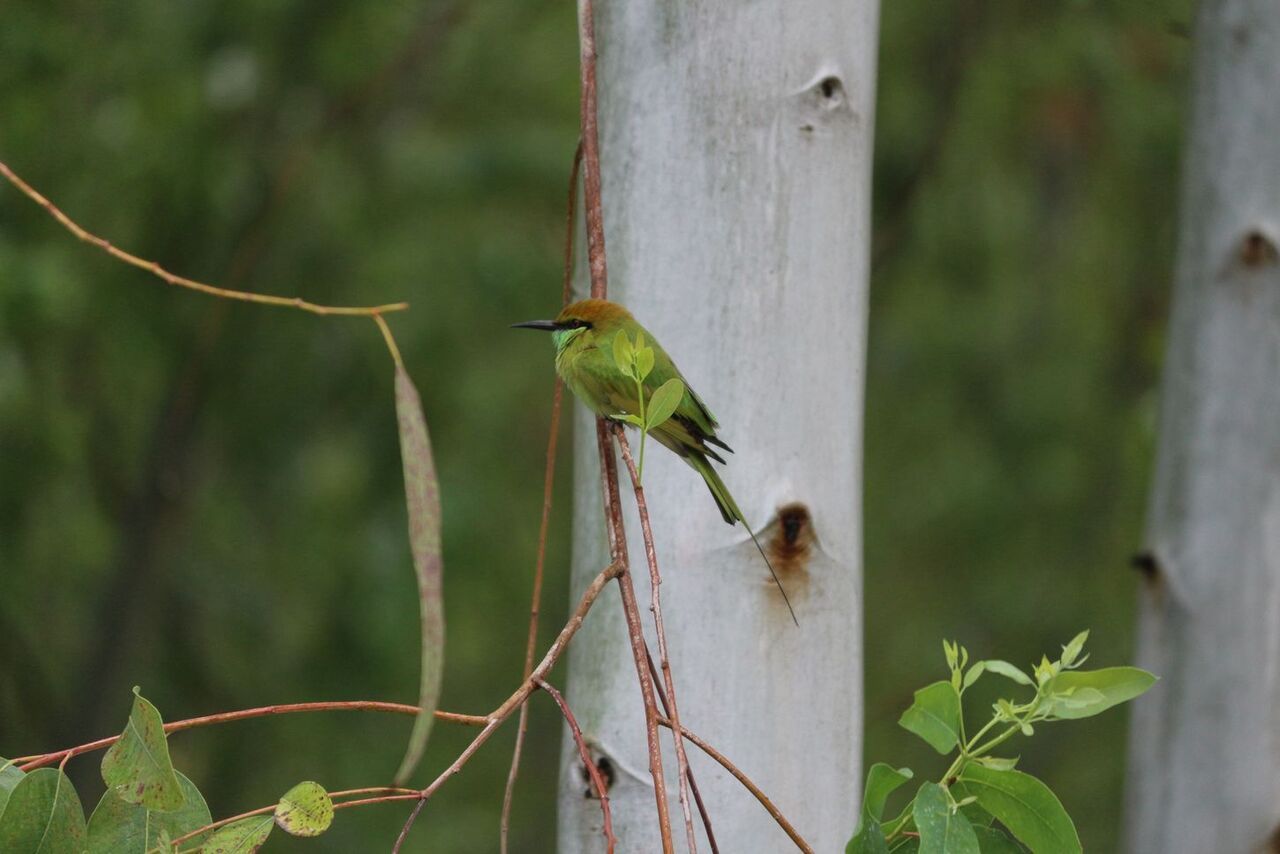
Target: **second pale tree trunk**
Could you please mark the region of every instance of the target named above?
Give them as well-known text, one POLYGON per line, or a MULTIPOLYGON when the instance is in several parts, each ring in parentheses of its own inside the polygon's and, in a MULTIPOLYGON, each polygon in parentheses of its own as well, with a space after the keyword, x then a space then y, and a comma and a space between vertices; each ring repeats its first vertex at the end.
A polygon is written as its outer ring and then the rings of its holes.
POLYGON ((1127 851, 1143 854, 1251 854, 1280 845, 1280 267, 1276 262, 1280 225, 1280 12, 1274 0, 1204 0, 1196 24, 1191 121, 1185 172, 1177 279, 1165 379, 1160 445, 1148 533, 1152 558, 1139 624, 1139 661, 1161 677, 1161 683, 1135 705, 1128 790, 1127 851))
MULTIPOLYGON (((799 556, 780 571, 801 622, 796 628, 743 528, 726 526, 698 475, 655 442, 647 451, 645 482, 663 578, 662 595, 682 722, 719 748, 758 783, 817 851, 841 851, 856 821, 860 774, 862 690, 860 482, 869 230, 870 177, 877 14, 876 0, 665 3, 597 2, 602 173, 611 298, 624 302, 659 339, 722 423, 721 435, 735 450, 723 477, 764 541, 793 534, 799 556), (778 508, 799 503, 812 515, 810 524, 797 511, 779 526, 778 508)), ((596 605, 570 650, 569 700, 589 740, 611 768, 613 819, 623 853, 661 851, 647 761, 643 709, 617 595, 611 592, 596 605)), ((690 756, 723 852, 786 851, 791 843, 737 781, 690 746, 690 756)), ((581 406, 576 406, 574 594, 608 562, 594 425, 581 406)), ((602 850, 599 803, 589 797, 574 746, 566 737, 560 782, 559 850, 565 854, 602 850)), ((640 531, 623 471, 632 567, 651 646, 655 650, 640 531)), ((677 849, 683 848, 672 745, 664 730, 663 742, 677 849)))

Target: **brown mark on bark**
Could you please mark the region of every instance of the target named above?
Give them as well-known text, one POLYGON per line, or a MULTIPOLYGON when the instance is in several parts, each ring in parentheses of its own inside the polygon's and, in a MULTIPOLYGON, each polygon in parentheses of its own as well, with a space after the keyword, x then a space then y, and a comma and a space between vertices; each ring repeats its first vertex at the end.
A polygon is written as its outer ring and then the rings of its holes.
POLYGON ((1240 259, 1247 268, 1256 269, 1275 265, 1280 258, 1280 252, 1274 240, 1260 229, 1252 229, 1245 236, 1241 242, 1240 253, 1240 259))
POLYGON ((806 504, 794 502, 778 508, 775 521, 771 526, 767 547, 771 562, 781 577, 804 575, 816 541, 811 516, 806 504))

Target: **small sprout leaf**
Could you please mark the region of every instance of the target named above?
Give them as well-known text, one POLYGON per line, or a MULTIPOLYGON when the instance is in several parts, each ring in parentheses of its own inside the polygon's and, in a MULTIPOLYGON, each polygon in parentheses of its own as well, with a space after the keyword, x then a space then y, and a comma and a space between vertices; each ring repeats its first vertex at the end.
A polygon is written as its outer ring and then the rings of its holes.
POLYGON ((1005 677, 1020 684, 1028 686, 1033 686, 1034 682, 1020 669, 1014 665, 1002 660, 986 660, 982 663, 985 665, 985 670, 1005 677))
POLYGON ((940 754, 947 754, 958 744, 961 715, 960 698, 954 687, 949 682, 936 682, 915 692, 913 705, 904 712, 899 721, 900 726, 924 739, 940 754))
POLYGON ((647 414, 648 422, 647 429, 652 430, 668 420, 673 414, 683 399, 685 388, 683 382, 677 378, 671 378, 654 392, 650 398, 647 414))
POLYGON ((966 673, 963 680, 962 689, 968 689, 982 676, 986 669, 986 662, 982 661, 978 661, 966 673))
POLYGON ((1079 656, 1089 635, 1089 631, 1085 630, 1073 638, 1067 645, 1063 647, 1063 652, 1060 660, 1063 667, 1071 667, 1079 656))
POLYGON ((334 807, 330 797, 324 788, 317 783, 308 781, 299 784, 290 789, 280 800, 275 811, 275 822, 284 830, 292 835, 306 837, 319 835, 329 828, 334 816, 334 807))
POLYGON ((636 352, 636 364, 639 381, 643 381, 651 372, 655 363, 655 354, 653 349, 649 347, 639 347, 636 352))
POLYGON ((170 758, 162 719, 156 707, 143 697, 135 686, 133 705, 125 728, 119 740, 108 750, 101 763, 101 773, 105 784, 125 802, 164 812, 178 810, 185 804, 185 797, 170 758))
POLYGON ((634 352, 632 344, 625 330, 620 330, 614 335, 612 348, 614 361, 619 370, 625 375, 634 378, 633 358, 634 352))

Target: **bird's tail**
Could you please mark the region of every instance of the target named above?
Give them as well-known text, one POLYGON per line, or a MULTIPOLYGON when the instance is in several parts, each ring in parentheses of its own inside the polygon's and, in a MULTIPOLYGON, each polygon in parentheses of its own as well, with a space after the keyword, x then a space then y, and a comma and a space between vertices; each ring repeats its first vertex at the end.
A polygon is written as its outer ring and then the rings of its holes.
POLYGON ((684 458, 703 477, 726 523, 733 525, 741 521, 769 570, 797 627, 798 621, 794 609, 778 576, 750 525, 746 520, 728 489, 708 459, 701 454, 691 453, 684 458))

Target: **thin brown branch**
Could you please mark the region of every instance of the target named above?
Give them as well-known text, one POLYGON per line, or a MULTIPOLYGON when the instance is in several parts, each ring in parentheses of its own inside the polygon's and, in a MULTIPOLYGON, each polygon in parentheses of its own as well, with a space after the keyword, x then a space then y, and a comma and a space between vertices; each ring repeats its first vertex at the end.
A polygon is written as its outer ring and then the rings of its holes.
MULTIPOLYGON (((718 844, 714 834, 709 814, 698 787, 692 766, 687 767, 687 774, 689 786, 700 815, 712 854, 719 854, 718 844)), ((659 673, 651 655, 646 648, 648 668, 655 685, 659 700, 666 714, 670 716, 670 707, 661 684, 659 673)))
MULTIPOLYGON (((526 680, 531 675, 536 647, 544 573, 546 547, 549 528, 563 391, 563 383, 557 375, 554 388, 544 475, 544 490, 533 585, 531 611, 527 636, 523 676, 526 680)), ((528 727, 528 705, 524 704, 520 711, 517 734, 505 788, 500 821, 500 853, 508 853, 510 816, 523 746, 528 727)), ((568 305, 572 279, 577 185, 582 156, 582 145, 580 141, 576 148, 571 170, 568 194, 562 299, 562 304, 568 305)))
MULTIPOLYGON (((214 714, 167 723, 164 727, 165 734, 198 727, 282 714, 336 711, 372 711, 416 716, 420 711, 418 706, 378 701, 333 701, 274 705, 214 714)), ((24 758, 24 762, 19 768, 25 772, 58 762, 62 762, 79 755, 107 748, 119 740, 120 736, 116 735, 66 749, 24 758)), ((488 717, 437 711, 433 714, 437 720, 473 726, 486 726, 488 717)))
POLYGON ((689 765, 682 738, 678 734, 680 723, 674 680, 670 664, 661 605, 661 580, 644 490, 622 425, 615 423, 614 428, 623 459, 630 476, 639 515, 645 552, 650 575, 651 593, 650 609, 654 618, 662 680, 665 685, 667 714, 674 724, 673 738, 677 755, 679 796, 690 854, 697 852, 697 846, 688 788, 689 765))
POLYGON ((597 418, 597 437, 601 463, 601 474, 609 543, 613 560, 623 570, 618 579, 627 630, 639 681, 646 720, 646 741, 649 758, 649 768, 654 787, 658 819, 664 854, 674 854, 662 756, 654 685, 647 668, 648 649, 643 633, 639 609, 630 575, 625 531, 621 510, 617 468, 611 443, 609 427, 604 418, 597 418))
POLYGON ((616 844, 616 839, 613 832, 607 785, 593 759, 577 721, 561 692, 545 680, 539 679, 535 683, 554 700, 563 715, 578 749, 585 768, 595 788, 601 807, 603 818, 602 832, 606 841, 607 854, 613 854, 616 844))
MULTIPOLYGON (((803 854, 813 854, 813 850, 805 841, 780 811, 755 783, 726 757, 706 742, 682 725, 679 730, 682 735, 697 746, 708 756, 714 760, 733 776, 751 793, 803 854)), ((658 723, 670 729, 674 729, 671 720, 662 716, 658 723)))
POLYGON ((10 169, 5 163, 0 162, 0 173, 16 188, 47 211, 57 221, 77 238, 102 250, 120 261, 148 272, 170 284, 222 298, 267 305, 295 308, 319 315, 374 316, 408 309, 408 303, 403 302, 367 307, 340 307, 315 304, 296 297, 283 297, 222 288, 173 274, 156 262, 144 259, 116 247, 105 239, 88 232, 10 169))
POLYGON ((580 7, 580 21, 581 106, 580 127, 584 159, 583 168, 584 198, 587 244, 592 297, 604 299, 607 295, 607 274, 601 194, 601 179, 597 117, 596 54, 592 0, 582 0, 580 7))
POLYGON ((418 803, 408 818, 393 848, 393 854, 398 853, 425 801, 442 785, 459 771, 512 713, 525 703, 536 687, 536 680, 544 678, 564 653, 569 642, 580 628, 586 615, 607 584, 623 572, 618 563, 612 563, 596 576, 582 595, 572 615, 530 676, 488 717, 484 728, 449 767, 444 770, 432 783, 418 792, 418 803))
MULTIPOLYGON (((334 804, 335 810, 354 806, 408 799, 419 797, 416 790, 393 787, 368 787, 328 793, 331 800, 359 795, 376 794, 380 796, 355 800, 350 800, 334 804)), ((216 821, 196 829, 172 840, 170 844, 176 850, 181 843, 243 819, 272 812, 278 807, 276 803, 216 821)))

